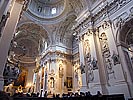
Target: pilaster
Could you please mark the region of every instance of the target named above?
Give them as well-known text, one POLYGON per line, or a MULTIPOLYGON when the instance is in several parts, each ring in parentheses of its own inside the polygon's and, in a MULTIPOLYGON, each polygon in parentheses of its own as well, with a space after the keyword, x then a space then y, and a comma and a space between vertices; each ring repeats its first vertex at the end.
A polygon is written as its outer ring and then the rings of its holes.
MULTIPOLYGON (((16 2, 14 2, 13 5, 12 9, 10 13, 10 18, 8 19, 6 24, 3 30, 3 31, 0 43, 0 56, 1 54, 0 59, 0 77, 1 75, 0 80, 0 84, 3 84, 3 77, 2 77, 3 75, 4 67, 7 59, 9 47, 10 47, 10 43, 13 37, 14 31, 15 33, 16 26, 18 22, 20 13, 23 5, 16 2)), ((3 85, 1 85, 0 90, 1 90, 3 89, 3 85)))

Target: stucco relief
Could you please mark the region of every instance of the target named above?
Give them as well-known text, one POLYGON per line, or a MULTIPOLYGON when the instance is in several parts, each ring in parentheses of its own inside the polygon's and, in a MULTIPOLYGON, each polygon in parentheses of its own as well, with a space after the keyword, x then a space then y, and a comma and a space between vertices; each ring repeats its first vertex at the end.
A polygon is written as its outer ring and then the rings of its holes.
POLYGON ((98 68, 97 65, 97 60, 96 59, 91 57, 90 51, 90 47, 89 40, 88 39, 84 41, 84 52, 85 60, 86 72, 85 70, 86 74, 87 84, 93 81, 94 79, 94 70, 98 68))
POLYGON ((90 46, 88 38, 86 41, 85 39, 84 46, 84 54, 87 59, 87 55, 88 57, 90 54, 90 46))
POLYGON ((114 19, 113 23, 114 21, 115 28, 122 28, 122 24, 123 25, 125 20, 128 16, 128 14, 129 13, 125 12, 123 13, 115 19, 114 19))
POLYGON ((104 21, 103 25, 102 23, 102 28, 104 29, 108 29, 110 27, 111 23, 111 21, 104 21))
MULTIPOLYGON (((113 14, 118 10, 126 5, 130 2, 132 1, 130 0, 121 0, 119 1, 115 0, 112 2, 110 2, 106 4, 105 5, 100 11, 97 12, 99 13, 94 14, 93 17, 95 19, 92 19, 96 22, 94 23, 98 23, 103 20, 108 16, 112 15, 113 14)), ((89 17, 91 16, 87 16, 85 21, 84 19, 83 21, 78 24, 80 25, 76 25, 75 29, 79 31, 80 31, 80 33, 84 30, 88 28, 88 26, 91 26, 91 21, 88 21, 91 19, 89 17)), ((131 9, 130 13, 132 11, 131 9)), ((115 20, 116 22, 116 19, 115 20)))
POLYGON ((133 6, 130 10, 130 12, 129 17, 133 18, 133 6))
POLYGON ((87 74, 86 78, 87 76, 87 83, 92 82, 94 80, 94 76, 93 67, 91 59, 91 55, 87 58, 86 63, 87 71, 86 75, 87 74))
POLYGON ((75 77, 75 84, 77 84, 77 88, 81 86, 81 76, 80 69, 78 64, 76 64, 75 67, 74 75, 75 77))
POLYGON ((113 54, 111 58, 112 58, 113 62, 114 65, 119 64, 120 64, 120 62, 119 55, 114 52, 116 51, 113 51, 113 54))
MULTIPOLYGON (((108 41, 107 37, 105 33, 102 33, 100 36, 101 47, 103 56, 105 63, 105 70, 107 74, 107 79, 109 80, 113 78, 116 79, 115 74, 115 72, 113 68, 112 60, 110 58, 111 56, 109 48, 108 41)), ((118 64, 119 62, 118 56, 115 54, 114 55, 113 53, 112 58, 114 62, 114 65, 118 64)))
POLYGON ((106 64, 107 76, 108 80, 113 78, 116 79, 115 74, 115 70, 114 72, 112 62, 109 58, 107 59, 106 60, 106 64), (113 75, 113 76, 112 77, 112 75, 113 75))
POLYGON ((100 35, 100 39, 102 52, 104 56, 105 58, 106 56, 106 58, 110 56, 110 53, 108 44, 107 37, 105 33, 103 33, 100 35))

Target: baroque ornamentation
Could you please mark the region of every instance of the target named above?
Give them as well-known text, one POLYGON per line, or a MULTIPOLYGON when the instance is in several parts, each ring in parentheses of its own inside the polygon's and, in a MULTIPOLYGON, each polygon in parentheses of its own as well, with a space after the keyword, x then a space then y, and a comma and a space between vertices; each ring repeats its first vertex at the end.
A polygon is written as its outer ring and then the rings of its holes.
POLYGON ((113 54, 112 57, 114 65, 119 64, 120 64, 120 61, 118 53, 117 55, 113 50, 113 54))
POLYGON ((84 55, 86 59, 88 55, 89 57, 90 53, 90 47, 89 40, 88 39, 84 41, 84 55))
POLYGON ((80 65, 81 74, 85 73, 85 65, 83 65, 82 61, 80 65))
POLYGON ((64 74, 64 69, 62 65, 63 64, 59 64, 59 78, 62 78, 64 74))
POLYGON ((87 83, 88 83, 94 80, 93 65, 92 67, 91 58, 91 54, 88 58, 87 56, 86 64, 87 70, 87 83))
MULTIPOLYGON (((106 4, 105 5, 103 8, 94 15, 91 15, 93 16, 93 20, 95 21, 95 23, 101 22, 100 21, 105 19, 107 17, 113 14, 120 9, 133 0, 115 0, 112 2, 110 2, 106 4)), ((88 21, 91 19, 89 18, 90 16, 87 16, 85 20, 84 20, 76 26, 74 30, 77 31, 79 31, 80 34, 82 32, 90 26, 91 26, 91 21, 88 21)))
POLYGON ((5 66, 4 72, 3 73, 4 79, 4 83, 5 85, 9 85, 9 84, 17 79, 21 71, 18 65, 18 62, 17 64, 13 64, 9 62, 7 62, 5 66))
POLYGON ((111 60, 110 59, 106 59, 106 63, 107 75, 108 80, 112 78, 111 75, 113 75, 113 78, 116 79, 114 69, 113 71, 113 66, 111 60))
POLYGON ((105 22, 101 25, 103 29, 108 29, 110 27, 111 23, 111 21, 103 21, 105 22))
POLYGON ((105 33, 102 33, 100 37, 101 46, 103 55, 105 56, 103 57, 107 57, 106 58, 110 56, 110 53, 108 44, 107 37, 105 33))

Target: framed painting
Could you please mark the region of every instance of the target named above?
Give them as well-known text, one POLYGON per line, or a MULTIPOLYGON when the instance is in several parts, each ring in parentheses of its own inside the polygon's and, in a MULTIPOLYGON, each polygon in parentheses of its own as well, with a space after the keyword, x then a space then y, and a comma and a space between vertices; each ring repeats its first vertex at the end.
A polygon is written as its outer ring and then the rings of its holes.
POLYGON ((21 69, 21 72, 18 78, 14 83, 14 86, 20 86, 20 84, 23 88, 24 87, 26 83, 27 73, 28 73, 27 70, 23 69, 21 69))

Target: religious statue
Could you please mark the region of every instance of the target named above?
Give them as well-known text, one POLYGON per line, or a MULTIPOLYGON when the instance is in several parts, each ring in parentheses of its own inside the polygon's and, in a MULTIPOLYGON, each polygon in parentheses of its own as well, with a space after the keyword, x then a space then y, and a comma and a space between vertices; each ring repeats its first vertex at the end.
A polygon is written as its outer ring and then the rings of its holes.
POLYGON ((89 40, 85 40, 84 44, 84 48, 85 56, 88 56, 90 53, 90 47, 89 40))
POLYGON ((52 76, 50 79, 50 88, 54 88, 54 78, 52 76))
POLYGON ((120 64, 120 61, 118 53, 117 55, 113 50, 113 54, 111 58, 113 59, 113 61, 114 65, 119 64, 120 64))
POLYGON ((98 69, 97 62, 97 61, 94 57, 92 61, 92 63, 91 61, 93 68, 93 70, 98 69))
POLYGON ((86 61, 87 71, 87 78, 88 82, 90 82, 94 80, 93 65, 92 64, 91 54, 88 61, 86 61))
POLYGON ((59 64, 59 77, 62 78, 63 76, 64 70, 62 64, 59 64))
POLYGON ((107 59, 106 64, 106 66, 108 77, 109 80, 111 78, 109 77, 112 73, 115 80, 116 79, 114 69, 113 71, 113 67, 110 59, 107 59))
POLYGON ((81 73, 81 74, 85 73, 85 65, 83 65, 82 61, 80 65, 81 73))

